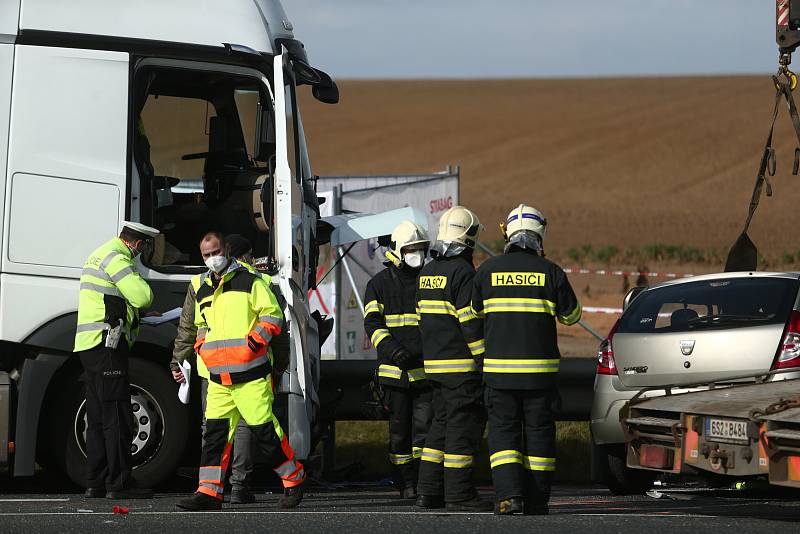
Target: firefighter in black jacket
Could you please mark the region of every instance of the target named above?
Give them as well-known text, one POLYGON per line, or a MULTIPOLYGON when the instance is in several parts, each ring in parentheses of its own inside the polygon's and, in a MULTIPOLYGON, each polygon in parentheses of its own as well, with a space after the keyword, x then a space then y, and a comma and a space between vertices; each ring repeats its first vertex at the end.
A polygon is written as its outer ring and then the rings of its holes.
POLYGON ((556 384, 560 355, 557 343, 556 320, 566 325, 576 324, 581 318, 581 307, 563 269, 544 257, 542 245, 546 224, 544 216, 536 209, 521 204, 511 212, 503 228, 506 241, 505 254, 486 260, 476 273, 472 295, 473 312, 484 319, 485 349, 483 368, 488 416, 491 471, 496 492, 495 514, 546 514, 555 462, 555 426, 552 405, 557 396, 556 384))
POLYGON ((486 418, 482 400, 481 366, 480 361, 483 350, 482 321, 472 315, 470 304, 474 272, 472 254, 481 226, 476 215, 466 208, 455 206, 441 217, 437 241, 432 248, 433 260, 422 269, 418 283, 417 298, 423 347, 425 373, 433 388, 433 421, 422 450, 417 505, 424 508, 446 508, 450 511, 489 511, 493 506, 478 497, 472 478, 473 455, 479 447, 486 418))
POLYGON ((415 298, 417 277, 427 255, 429 239, 425 229, 410 221, 403 221, 392 231, 390 248, 387 252, 387 268, 375 275, 368 283, 365 294, 364 327, 379 355, 378 378, 384 391, 389 410, 390 453, 388 458, 393 466, 395 482, 403 499, 415 499, 420 456, 432 415, 430 386, 426 382, 422 359, 422 347, 415 298))

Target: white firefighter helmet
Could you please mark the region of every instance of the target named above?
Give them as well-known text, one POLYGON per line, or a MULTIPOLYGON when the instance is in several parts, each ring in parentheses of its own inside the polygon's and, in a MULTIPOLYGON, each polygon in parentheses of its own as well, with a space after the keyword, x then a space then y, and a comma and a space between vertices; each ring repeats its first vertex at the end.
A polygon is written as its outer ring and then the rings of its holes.
POLYGON ((546 230, 547 221, 544 215, 538 210, 532 207, 521 204, 510 212, 505 223, 501 227, 503 230, 505 239, 509 245, 514 244, 518 245, 524 248, 531 248, 541 251, 546 230))
POLYGON ((423 227, 414 222, 406 219, 396 226, 391 234, 389 250, 386 253, 387 258, 395 264, 399 266, 403 259, 402 249, 409 246, 416 245, 423 245, 427 248, 430 242, 427 232, 423 227))
POLYGON ((439 224, 439 229, 437 237, 437 241, 446 245, 454 244, 463 247, 474 248, 479 234, 484 229, 476 214, 467 208, 460 206, 455 206, 444 213, 441 217, 439 224))

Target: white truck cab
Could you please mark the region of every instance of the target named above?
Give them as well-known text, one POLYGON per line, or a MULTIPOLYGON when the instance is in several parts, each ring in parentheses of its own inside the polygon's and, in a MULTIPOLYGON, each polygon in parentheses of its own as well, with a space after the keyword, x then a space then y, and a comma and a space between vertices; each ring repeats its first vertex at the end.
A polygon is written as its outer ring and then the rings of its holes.
MULTIPOLYGON (((198 251, 199 238, 209 229, 245 235, 282 291, 292 342, 292 362, 279 387, 285 395, 291 442, 301 459, 309 455, 319 367, 319 321, 310 315, 305 296, 315 282, 319 209, 296 94, 306 84, 321 102, 338 102, 338 90, 328 75, 311 67, 279 0, 173 1, 139 0, 135 2, 24 0, 4 0, 0 5, 0 345, 0 463, 12 461, 14 475, 33 475, 34 462, 62 468, 76 483, 84 480, 85 412, 78 378, 81 364, 72 355, 81 268, 90 251, 119 232, 123 220, 138 221, 162 230, 153 259, 139 268, 157 295, 152 309, 164 311, 181 305, 191 276, 205 269, 198 251)), ((132 447, 137 478, 149 486, 168 476, 180 462, 193 429, 185 408, 178 403, 167 367, 176 327, 169 324, 144 327, 131 356, 132 400, 139 427, 132 447)))

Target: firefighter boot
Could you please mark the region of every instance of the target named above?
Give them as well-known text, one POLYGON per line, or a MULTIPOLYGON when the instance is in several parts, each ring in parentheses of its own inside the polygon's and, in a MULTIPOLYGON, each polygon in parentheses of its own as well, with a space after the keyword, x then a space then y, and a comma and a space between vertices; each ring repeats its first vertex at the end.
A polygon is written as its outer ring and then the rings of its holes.
POLYGON ((441 495, 435 496, 419 494, 415 503, 417 507, 428 509, 440 509, 445 507, 444 499, 441 495))
POLYGON ((279 508, 284 509, 289 509, 297 507, 303 499, 305 482, 304 482, 296 486, 283 489, 285 494, 281 496, 278 503, 279 508))
POLYGON ((200 492, 196 492, 190 497, 178 501, 176 505, 177 507, 187 511, 203 511, 220 510, 222 507, 222 502, 215 498, 200 492))
POLYGON ((494 512, 495 515, 511 515, 523 513, 524 504, 523 499, 516 497, 511 497, 511 498, 500 500, 495 503, 494 512))

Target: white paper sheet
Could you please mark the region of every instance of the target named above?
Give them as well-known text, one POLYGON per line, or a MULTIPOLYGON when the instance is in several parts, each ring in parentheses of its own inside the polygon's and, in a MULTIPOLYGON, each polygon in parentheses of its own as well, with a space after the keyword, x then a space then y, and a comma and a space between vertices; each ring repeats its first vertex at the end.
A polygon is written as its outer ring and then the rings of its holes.
POLYGON ((181 314, 182 308, 175 308, 164 313, 160 316, 145 317, 141 319, 141 323, 153 326, 159 325, 164 323, 179 319, 181 314))
POLYGON ((184 360, 180 366, 181 371, 185 379, 184 383, 180 384, 178 392, 178 397, 180 401, 184 404, 188 404, 189 402, 191 371, 191 365, 188 360, 184 360))

